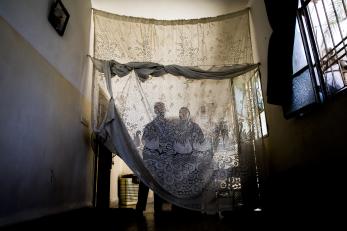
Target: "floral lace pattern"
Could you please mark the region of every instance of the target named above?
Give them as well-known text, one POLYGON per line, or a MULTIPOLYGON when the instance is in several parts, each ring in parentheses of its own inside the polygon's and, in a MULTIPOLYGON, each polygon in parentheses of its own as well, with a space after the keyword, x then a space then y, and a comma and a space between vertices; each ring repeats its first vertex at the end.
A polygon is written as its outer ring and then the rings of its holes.
MULTIPOLYGON (((133 137, 133 141, 143 159, 145 165, 156 181, 169 193, 177 198, 175 204, 180 204, 180 199, 199 198, 201 206, 217 208, 218 200, 227 200, 224 209, 232 209, 243 201, 241 190, 249 172, 244 171, 244 156, 254 156, 254 152, 248 151, 256 149, 254 140, 261 137, 253 81, 253 73, 245 74, 232 80, 189 80, 167 74, 159 78, 153 78, 141 83, 132 71, 128 76, 112 79, 112 90, 116 105, 129 132, 133 137), (241 148, 249 145, 247 149, 241 148)), ((245 11, 216 18, 196 20, 161 21, 124 17, 96 11, 94 15, 95 29, 95 57, 106 60, 113 59, 121 63, 133 61, 147 61, 165 64, 174 64, 207 68, 213 65, 252 63, 252 54, 249 30, 248 11, 245 11)), ((98 96, 98 90, 107 88, 102 75, 96 71, 94 89, 94 97, 98 96)), ((94 112, 96 111, 98 99, 95 97, 94 112)))
POLYGON ((114 59, 121 63, 135 61, 139 61, 143 62, 147 61, 159 63, 166 65, 171 64, 195 66, 204 65, 216 65, 246 63, 252 63, 252 55, 249 28, 249 20, 248 11, 244 11, 216 18, 196 20, 177 20, 169 21, 145 19, 120 16, 99 11, 95 11, 95 57, 103 59, 114 59))

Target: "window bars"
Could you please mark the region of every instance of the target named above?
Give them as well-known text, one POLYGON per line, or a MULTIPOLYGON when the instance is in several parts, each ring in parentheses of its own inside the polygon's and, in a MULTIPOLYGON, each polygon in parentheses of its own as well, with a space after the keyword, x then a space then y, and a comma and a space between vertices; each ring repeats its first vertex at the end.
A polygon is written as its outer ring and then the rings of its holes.
POLYGON ((284 116, 288 118, 298 115, 302 115, 311 108, 324 102, 338 93, 347 89, 347 0, 300 0, 298 8, 293 57, 292 92, 291 98, 287 105, 284 106, 284 116))

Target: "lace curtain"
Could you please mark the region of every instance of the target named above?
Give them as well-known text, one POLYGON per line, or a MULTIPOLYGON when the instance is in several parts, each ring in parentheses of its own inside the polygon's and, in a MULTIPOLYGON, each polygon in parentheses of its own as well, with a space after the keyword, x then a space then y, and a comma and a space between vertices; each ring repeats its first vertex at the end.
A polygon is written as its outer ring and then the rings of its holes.
POLYGON ((142 181, 164 199, 179 206, 200 211, 213 212, 233 209, 245 206, 254 208, 257 197, 256 158, 262 151, 261 129, 259 119, 257 91, 255 86, 258 77, 253 68, 243 69, 242 75, 222 78, 200 79, 189 79, 172 72, 160 74, 160 77, 147 76, 160 68, 167 70, 169 66, 156 65, 178 64, 197 71, 199 76, 203 73, 221 73, 225 68, 234 69, 235 64, 253 63, 249 27, 248 10, 237 13, 206 19, 164 21, 120 16, 98 11, 94 11, 95 35, 95 47, 94 62, 98 68, 95 74, 93 96, 93 126, 96 133, 103 138, 106 146, 121 157, 142 181), (146 63, 147 69, 137 63, 121 64, 135 61, 156 63, 146 63))

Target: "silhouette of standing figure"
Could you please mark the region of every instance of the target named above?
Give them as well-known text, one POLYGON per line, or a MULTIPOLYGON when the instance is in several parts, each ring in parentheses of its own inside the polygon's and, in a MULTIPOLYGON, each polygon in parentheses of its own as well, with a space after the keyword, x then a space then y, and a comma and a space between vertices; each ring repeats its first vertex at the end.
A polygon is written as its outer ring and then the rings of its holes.
MULTIPOLYGON (((165 110, 165 104, 161 102, 157 102, 154 106, 154 112, 156 116, 153 121, 152 121, 145 126, 142 138, 142 142, 144 146, 143 155, 144 161, 152 155, 160 155, 164 154, 168 151, 167 147, 171 144, 170 137, 171 125, 169 121, 165 117, 166 108, 165 110)), ((135 209, 139 212, 143 212, 146 208, 147 200, 149 189, 143 182, 140 182, 138 196, 138 201, 135 209)), ((160 213, 163 201, 158 195, 154 194, 154 209, 156 214, 160 213)))

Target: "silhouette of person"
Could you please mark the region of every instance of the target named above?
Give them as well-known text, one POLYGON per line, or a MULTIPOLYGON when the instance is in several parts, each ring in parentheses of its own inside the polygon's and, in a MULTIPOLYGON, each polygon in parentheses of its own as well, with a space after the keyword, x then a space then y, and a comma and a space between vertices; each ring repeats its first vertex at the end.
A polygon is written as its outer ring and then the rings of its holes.
MULTIPOLYGON (((172 128, 170 121, 165 118, 165 114, 166 110, 165 108, 165 104, 161 102, 157 102, 154 106, 154 112, 156 116, 153 120, 145 126, 142 138, 142 142, 144 146, 143 155, 144 161, 148 159, 154 155, 158 155, 167 154, 170 150, 170 145, 172 146, 171 136, 172 128)), ((143 182, 140 182, 139 187, 138 197, 138 201, 135 209, 139 212, 143 212, 146 208, 147 200, 149 189, 143 182)), ((164 201, 156 194, 154 194, 154 208, 156 215, 160 212, 164 201)))
POLYGON ((159 155, 163 154, 167 152, 169 147, 172 142, 171 138, 172 128, 171 122, 165 118, 165 114, 166 110, 165 108, 165 104, 161 102, 157 102, 154 106, 154 112, 157 116, 151 122, 146 125, 143 132, 142 141, 144 145, 144 159, 146 159, 148 155, 155 154, 159 154, 159 155))
MULTIPOLYGON (((210 145, 205 142, 205 138, 203 132, 201 128, 197 123, 193 122, 190 116, 190 110, 186 107, 181 107, 179 111, 179 119, 175 125, 174 143, 173 147, 175 152, 175 157, 182 158, 186 158, 187 163, 194 163, 194 171, 185 172, 183 177, 188 187, 193 187, 196 189, 201 186, 201 178, 200 171, 199 167, 195 166, 197 162, 197 158, 194 154, 201 152, 208 155, 208 150, 210 149, 210 145), (198 187, 194 187, 198 185, 198 187)), ((185 210, 176 205, 172 205, 172 211, 182 212, 185 210)), ((199 165, 203 167, 204 163, 199 161, 199 165)))
POLYGON ((182 154, 186 154, 190 153, 204 142, 204 135, 199 125, 191 120, 190 116, 190 112, 188 108, 186 107, 181 107, 179 111, 179 120, 176 127, 175 132, 175 140, 174 147, 173 147, 176 153, 182 154))

